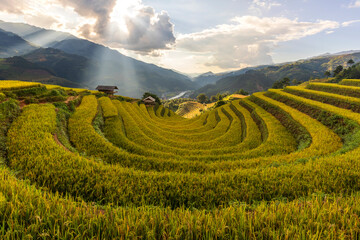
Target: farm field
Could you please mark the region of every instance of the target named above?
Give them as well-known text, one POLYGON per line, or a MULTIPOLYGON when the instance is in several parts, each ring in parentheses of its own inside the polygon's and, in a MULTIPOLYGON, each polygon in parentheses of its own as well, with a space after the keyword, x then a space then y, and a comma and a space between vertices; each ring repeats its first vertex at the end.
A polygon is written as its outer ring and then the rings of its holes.
POLYGON ((187 101, 189 102, 182 103, 179 107, 179 108, 176 112, 176 114, 185 118, 193 118, 198 116, 204 111, 214 106, 215 103, 203 104, 193 101, 187 101))
POLYGON ((360 98, 360 80, 350 79, 338 83, 311 83, 280 89, 272 89, 239 99, 235 98, 225 105, 200 112, 201 107, 194 102, 185 113, 177 114, 161 105, 149 107, 125 97, 107 96, 98 92, 16 81, 0 81, 0 239, 356 239, 360 238, 360 98))

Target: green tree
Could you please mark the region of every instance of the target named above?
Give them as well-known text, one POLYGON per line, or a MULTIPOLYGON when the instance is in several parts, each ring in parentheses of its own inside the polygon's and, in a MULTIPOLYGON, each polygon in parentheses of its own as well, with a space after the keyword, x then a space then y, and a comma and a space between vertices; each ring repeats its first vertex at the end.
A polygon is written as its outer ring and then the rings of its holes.
POLYGON ((339 66, 338 65, 334 71, 333 70, 333 75, 334 77, 338 75, 342 70, 343 72, 343 67, 344 66, 340 65, 339 66))
POLYGON ((216 108, 226 104, 226 102, 222 100, 218 100, 220 101, 216 102, 215 107, 216 108))
POLYGON ((331 72, 330 71, 326 71, 324 74, 326 78, 329 78, 331 76, 331 72))
POLYGON ((351 60, 348 60, 347 64, 351 66, 355 63, 353 59, 349 59, 351 60))
POLYGON ((298 85, 302 82, 295 79, 294 79, 291 81, 292 85, 298 85))
POLYGON ((235 92, 237 94, 245 95, 249 95, 249 93, 243 89, 241 89, 235 92))
POLYGON ((284 77, 284 78, 275 82, 274 83, 272 87, 272 88, 279 89, 285 88, 285 87, 290 85, 290 79, 288 77, 284 77))
POLYGON ((149 92, 145 92, 143 95, 142 99, 144 99, 150 96, 154 98, 156 102, 156 103, 161 104, 161 101, 159 97, 155 94, 149 92))
POLYGON ((211 96, 210 101, 211 102, 216 102, 218 100, 216 96, 211 96))
POLYGON ((208 97, 203 93, 202 93, 198 95, 197 98, 198 102, 203 103, 205 103, 208 99, 208 97))

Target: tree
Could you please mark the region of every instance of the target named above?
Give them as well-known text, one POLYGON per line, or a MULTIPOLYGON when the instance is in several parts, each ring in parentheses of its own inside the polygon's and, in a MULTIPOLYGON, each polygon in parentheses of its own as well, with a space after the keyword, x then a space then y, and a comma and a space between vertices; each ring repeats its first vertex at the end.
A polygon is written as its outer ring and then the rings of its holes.
POLYGON ((142 99, 144 99, 150 96, 154 98, 156 103, 161 104, 161 101, 159 97, 155 94, 149 92, 145 92, 143 95, 142 99))
POLYGON ((343 67, 344 66, 340 65, 339 66, 338 65, 334 71, 333 70, 333 75, 334 77, 340 73, 343 69, 343 67))
POLYGON ((211 102, 216 102, 218 100, 216 96, 211 96, 210 101, 211 102))
POLYGON ((235 94, 248 95, 249 95, 249 93, 243 89, 241 89, 237 91, 236 90, 235 94))
POLYGON ((329 78, 331 76, 331 72, 330 71, 326 71, 324 74, 326 78, 329 78))
POLYGON ((295 79, 294 79, 291 81, 292 85, 299 85, 301 82, 295 79))
POLYGON ((290 79, 288 77, 284 77, 284 78, 275 82, 274 83, 272 87, 273 88, 278 89, 285 88, 285 87, 290 85, 290 79))
POLYGON ((218 100, 220 101, 216 102, 215 107, 216 108, 226 104, 226 102, 222 100, 218 100))
POLYGON ((349 59, 351 60, 348 60, 347 64, 351 66, 355 63, 353 59, 349 59))
POLYGON ((208 100, 207 96, 203 93, 202 93, 198 95, 197 98, 198 102, 203 103, 204 103, 208 100))

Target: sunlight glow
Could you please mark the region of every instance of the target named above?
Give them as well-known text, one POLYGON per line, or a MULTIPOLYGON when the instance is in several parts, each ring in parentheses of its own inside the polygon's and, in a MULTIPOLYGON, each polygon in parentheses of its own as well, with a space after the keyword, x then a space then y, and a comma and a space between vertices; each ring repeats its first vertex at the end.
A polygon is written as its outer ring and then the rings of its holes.
POLYGON ((134 10, 141 2, 137 0, 118 0, 115 7, 114 7, 113 11, 110 16, 111 17, 111 21, 117 23, 119 28, 125 33, 128 33, 128 29, 126 23, 126 16, 130 16, 134 14, 134 10))

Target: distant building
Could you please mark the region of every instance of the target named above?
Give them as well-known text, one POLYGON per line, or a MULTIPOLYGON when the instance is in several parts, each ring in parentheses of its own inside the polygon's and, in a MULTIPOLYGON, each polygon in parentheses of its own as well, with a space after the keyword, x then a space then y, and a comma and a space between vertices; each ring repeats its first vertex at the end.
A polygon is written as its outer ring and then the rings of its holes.
POLYGON ((116 93, 118 92, 114 90, 119 88, 116 87, 118 86, 110 86, 101 85, 97 86, 96 90, 101 91, 99 92, 103 92, 107 94, 112 95, 115 93, 116 93))
POLYGON ((146 98, 141 101, 143 101, 145 105, 155 105, 156 103, 156 101, 153 97, 149 96, 147 97, 146 98))

